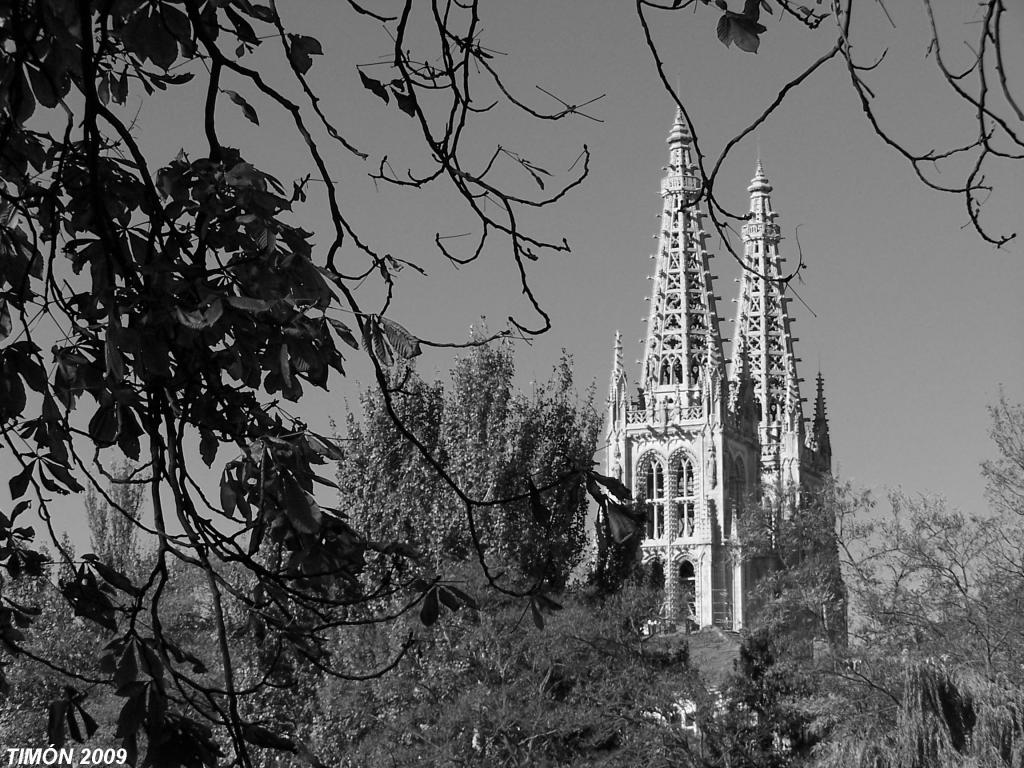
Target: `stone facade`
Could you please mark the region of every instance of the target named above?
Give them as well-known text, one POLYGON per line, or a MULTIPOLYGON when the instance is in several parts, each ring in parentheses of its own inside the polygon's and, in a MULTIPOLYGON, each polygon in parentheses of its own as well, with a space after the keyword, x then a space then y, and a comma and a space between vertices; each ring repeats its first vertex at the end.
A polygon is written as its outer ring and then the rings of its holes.
POLYGON ((711 625, 729 629, 742 628, 747 591, 758 575, 758 564, 744 561, 737 523, 745 507, 776 495, 780 514, 799 501, 800 489, 816 486, 830 472, 831 453, 823 385, 819 374, 813 423, 806 429, 790 325, 778 226, 770 195, 773 190, 759 163, 750 187, 750 215, 742 228, 745 266, 740 284, 732 357, 727 372, 711 269, 699 200, 701 185, 687 129, 678 113, 668 138, 669 164, 661 185, 662 213, 654 271, 639 387, 631 394, 623 364, 621 334, 616 334, 609 402, 607 473, 622 480, 648 508, 647 531, 641 550, 644 562, 660 561, 665 575, 666 619, 692 629, 711 625))

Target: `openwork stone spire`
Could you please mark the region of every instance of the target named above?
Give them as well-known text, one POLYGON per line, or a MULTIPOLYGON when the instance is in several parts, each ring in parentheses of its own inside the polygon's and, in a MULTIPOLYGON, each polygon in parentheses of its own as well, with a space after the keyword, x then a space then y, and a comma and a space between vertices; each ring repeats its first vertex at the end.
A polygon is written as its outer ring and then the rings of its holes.
POLYGON ((724 378, 719 322, 712 285, 708 254, 703 244, 707 236, 701 226, 702 214, 696 203, 701 186, 691 151, 691 136, 678 111, 667 141, 669 148, 669 164, 661 186, 663 205, 659 243, 654 274, 642 372, 644 390, 697 390, 704 376, 724 378))
POLYGON ((802 444, 803 426, 802 406, 787 305, 789 298, 784 295, 782 260, 778 247, 780 235, 770 197, 772 187, 759 160, 756 172, 749 187, 751 216, 742 227, 745 269, 742 275, 733 350, 732 369, 737 385, 743 386, 742 377, 748 377, 758 409, 759 435, 762 451, 762 464, 765 469, 780 461, 780 448, 785 444, 796 447, 802 444))
POLYGON ((824 378, 819 370, 816 380, 816 393, 812 431, 808 437, 810 445, 817 455, 820 464, 829 469, 831 461, 831 453, 830 432, 827 414, 826 401, 824 389, 824 378))

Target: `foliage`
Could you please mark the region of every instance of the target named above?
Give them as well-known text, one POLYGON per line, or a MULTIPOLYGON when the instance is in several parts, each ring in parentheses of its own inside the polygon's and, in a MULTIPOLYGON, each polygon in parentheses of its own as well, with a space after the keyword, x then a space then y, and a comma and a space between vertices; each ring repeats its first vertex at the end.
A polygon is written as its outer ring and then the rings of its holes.
MULTIPOLYGON (((329 120, 306 77, 324 46, 313 37, 289 32, 275 7, 247 2, 121 0, 113 3, 40 0, 6 5, 0 13, 0 343, 0 419, 14 508, 0 518, 0 565, 10 578, 42 578, 45 559, 20 515, 38 515, 67 570, 58 586, 72 613, 113 636, 100 654, 97 682, 122 699, 116 733, 134 760, 141 744, 148 764, 210 764, 226 743, 244 767, 252 744, 298 749, 243 718, 243 699, 268 684, 260 679, 242 695, 234 682, 232 611, 247 617, 241 628, 292 653, 324 659, 321 633, 357 607, 400 594, 413 604, 438 602, 451 593, 400 585, 382 596, 360 583, 368 551, 404 559, 412 552, 402 541, 373 541, 351 526, 345 511, 322 505, 314 489, 330 481, 320 468, 341 456, 336 446, 282 409, 279 400, 298 400, 308 386, 327 389, 343 372, 342 346, 365 352, 391 409, 384 369, 421 353, 421 341, 390 317, 362 309, 354 292, 372 274, 390 294, 394 274, 408 263, 374 251, 347 218, 313 126, 318 125, 332 145, 365 159, 329 120), (93 530, 97 552, 74 561, 49 523, 51 498, 102 487, 113 447, 143 468, 134 476, 151 498, 157 552, 142 573, 134 573, 109 537, 111 518, 93 530), (289 211, 307 198, 308 175, 288 187, 230 144, 217 117, 228 102, 255 125, 268 106, 289 117, 323 188, 334 236, 316 251, 310 234, 292 222, 289 211), (148 157, 133 122, 137 101, 202 113, 205 145, 148 157), (207 637, 174 637, 165 599, 181 563, 194 568, 212 604, 207 637), (214 684, 193 660, 215 638, 219 680, 214 684), (196 479, 198 462, 221 469, 219 499, 196 479), (250 54, 269 40, 283 67, 263 69, 250 54), (342 246, 358 252, 340 267, 342 246), (293 85, 271 84, 281 74, 293 85)), ((518 335, 546 331, 547 319, 530 293, 524 262, 568 245, 533 238, 516 213, 552 201, 505 194, 498 179, 467 174, 458 158, 461 121, 470 113, 470 63, 484 57, 473 41, 479 22, 473 7, 421 20, 435 29, 444 71, 419 62, 405 44, 411 6, 398 18, 379 15, 351 2, 347 12, 391 25, 397 46, 387 87, 360 71, 362 85, 394 98, 402 117, 418 123, 433 157, 488 233, 507 235, 527 294, 543 321, 539 329, 512 321, 518 335), (453 122, 438 135, 431 126, 435 108, 453 122), (475 203, 483 189, 499 210, 484 212, 475 203)), ((30 654, 17 624, 33 620, 3 591, 4 654, 30 654)), ((482 500, 470 498, 421 444, 427 463, 470 510, 482 500)), ((51 702, 52 713, 87 712, 91 702, 71 693, 51 702)), ((364 620, 390 621, 379 602, 361 609, 364 620)), ((63 718, 54 716, 48 736, 54 743, 64 740, 63 718)), ((130 541, 129 527, 117 528, 118 543, 130 541)), ((498 74, 490 68, 479 76, 492 83, 498 74)), ((586 175, 585 161, 570 186, 586 175)))
POLYGON ((471 529, 456 495, 429 467, 418 449, 398 432, 378 393, 363 393, 361 419, 348 418, 344 457, 339 466, 342 505, 350 510, 351 520, 370 535, 383 541, 402 540, 424 556, 420 562, 425 574, 474 557, 479 550, 496 569, 513 568, 518 578, 560 589, 580 561, 586 541, 585 520, 588 500, 582 483, 565 481, 589 466, 597 447, 600 419, 592 406, 593 390, 581 401, 575 391, 570 358, 563 356, 550 381, 535 386, 531 394, 515 391, 515 368, 510 344, 475 346, 455 364, 447 390, 440 383, 427 384, 411 369, 395 371, 393 401, 402 421, 465 491, 482 500, 471 529))
POLYGON ((818 765, 887 768, 968 765, 1021 765, 1024 758, 1024 726, 1020 717, 1023 679, 1019 662, 1024 652, 1021 600, 1024 589, 1024 572, 1018 566, 1023 538, 1013 505, 1016 459, 1014 434, 1019 436, 1024 410, 1001 401, 993 410, 993 438, 1001 457, 984 465, 994 509, 986 516, 973 516, 948 508, 942 499, 892 494, 889 517, 865 517, 852 524, 847 513, 855 506, 838 504, 844 573, 851 604, 851 648, 837 655, 815 687, 833 694, 815 726, 822 738, 816 757, 818 765))
POLYGON ((864 500, 858 499, 851 486, 829 478, 820 488, 802 490, 799 499, 787 499, 784 504, 780 493, 759 505, 750 504, 739 522, 743 550, 738 552, 757 579, 749 608, 757 627, 771 637, 774 648, 788 647, 790 653, 810 655, 810 645, 816 638, 835 646, 845 645, 847 630, 847 599, 840 559, 840 543, 837 519, 849 518, 856 510, 863 508, 864 500), (783 507, 792 508, 791 512, 783 514, 783 507))
MULTIPOLYGON (((675 702, 689 690, 704 691, 701 682, 685 663, 685 654, 654 650, 637 630, 657 608, 658 595, 631 587, 597 605, 582 592, 559 595, 565 607, 549 616, 543 632, 534 627, 520 602, 482 589, 480 583, 462 585, 483 595, 477 612, 461 612, 449 621, 430 628, 417 628, 414 619, 401 627, 370 626, 338 637, 338 650, 347 656, 357 648, 369 668, 404 629, 417 632, 416 646, 388 676, 359 682, 323 680, 309 699, 309 712, 294 719, 298 727, 307 717, 309 740, 321 753, 339 755, 343 766, 427 764, 433 765, 544 766, 623 765, 658 766, 690 765, 685 734, 664 722, 676 715, 675 702)), ((278 711, 283 713, 295 706, 292 692, 279 696, 278 711)))
POLYGON ((86 492, 85 507, 89 525, 91 550, 104 564, 118 571, 135 576, 141 575, 142 555, 139 545, 139 522, 145 486, 141 483, 133 482, 131 465, 126 463, 115 469, 112 476, 113 482, 102 498, 93 487, 86 492))

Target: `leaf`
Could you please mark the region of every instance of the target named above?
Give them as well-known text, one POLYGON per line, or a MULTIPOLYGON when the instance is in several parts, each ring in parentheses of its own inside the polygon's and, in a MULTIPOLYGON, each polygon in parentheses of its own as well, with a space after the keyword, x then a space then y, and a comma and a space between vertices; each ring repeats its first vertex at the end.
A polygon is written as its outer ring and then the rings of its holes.
POLYGON ((416 99, 413 93, 407 94, 397 90, 393 90, 392 92, 399 108, 411 117, 416 117, 416 99))
POLYGON ((549 509, 544 505, 539 492, 532 478, 527 477, 530 506, 531 513, 535 522, 543 528, 547 528, 550 524, 551 514, 549 509))
POLYGON ((213 326, 220 318, 223 313, 223 302, 219 299, 215 299, 203 313, 205 323, 207 327, 213 326))
MULTIPOLYGON (((97 90, 97 96, 100 102, 103 106, 107 106, 110 100, 110 90, 109 75, 104 75, 100 80, 97 90)), ((73 718, 73 714, 69 712, 69 718, 73 718)))
POLYGON ((543 630, 544 626, 544 618, 537 604, 533 598, 530 599, 530 607, 533 621, 535 625, 539 630, 543 630))
POLYGON ((220 497, 222 508, 228 516, 232 515, 236 506, 237 496, 229 471, 226 468, 222 474, 220 488, 220 497))
POLYGON ((371 351, 382 366, 387 367, 391 366, 394 362, 394 357, 388 344, 386 344, 378 317, 368 317, 364 326, 364 346, 371 351))
POLYGON ((559 611, 563 609, 562 605, 543 593, 537 593, 534 598, 540 606, 549 611, 559 611))
POLYGON ((129 642, 125 647, 117 663, 113 677, 114 686, 117 691, 125 691, 140 680, 138 662, 134 642, 129 642))
POLYGON ((28 75, 38 103, 49 109, 56 107, 59 103, 60 98, 51 84, 52 72, 31 65, 27 65, 28 75))
POLYGON ((107 374, 111 377, 114 382, 121 382, 124 378, 124 361, 122 353, 118 347, 114 338, 113 339, 109 332, 104 345, 106 370, 107 374))
POLYGON ((70 707, 66 707, 66 717, 69 733, 71 737, 75 742, 79 743, 83 742, 82 732, 78 725, 74 709, 70 707))
POLYGON ((10 479, 9 483, 9 487, 12 500, 16 500, 25 494, 30 482, 32 473, 36 463, 34 459, 28 463, 19 473, 10 479))
MULTIPOLYGON (((117 631, 117 626, 114 608, 107 595, 103 593, 97 583, 94 575, 83 564, 76 573, 76 578, 60 582, 60 589, 65 598, 72 607, 75 615, 88 619, 111 631, 117 631)), ((109 591, 110 587, 104 587, 109 591)))
POLYGON ((5 297, 0 300, 0 341, 2 341, 10 335, 13 325, 8 303, 5 297))
POLYGON ((273 9, 267 6, 255 5, 249 5, 249 10, 254 17, 268 23, 273 23, 277 17, 273 9))
MULTIPOLYGON (((252 27, 249 23, 228 4, 222 6, 225 12, 235 29, 238 39, 255 46, 259 45, 260 41, 252 27)), ((239 50, 244 51, 244 44, 239 46, 239 50)), ((238 58, 243 54, 237 53, 238 58)))
POLYGON ((458 611, 461 606, 461 604, 453 593, 443 587, 438 587, 438 595, 441 602, 452 611, 458 611))
POLYGON ((35 360, 27 354, 18 357, 16 360, 16 368, 21 375, 25 382, 34 392, 45 393, 47 386, 47 378, 45 369, 35 360))
POLYGON ((85 554, 82 559, 90 563, 91 567, 109 584, 119 590, 127 593, 137 598, 141 594, 141 590, 133 584, 129 578, 123 573, 102 562, 95 554, 85 554))
POLYGON ((254 108, 239 94, 231 89, 223 91, 229 96, 230 100, 239 106, 242 110, 244 116, 254 124, 259 125, 259 121, 258 116, 254 108))
POLYGON ((124 71, 119 78, 115 79, 111 76, 110 88, 113 101, 118 104, 125 104, 128 92, 128 82, 127 71, 124 71))
POLYGON ((99 407, 89 423, 88 429, 90 437, 98 447, 108 447, 113 445, 117 442, 118 426, 116 414, 117 404, 112 402, 99 407))
POLYGON ((319 507, 311 495, 303 489, 299 485, 291 476, 285 476, 282 480, 284 501, 288 518, 298 532, 306 534, 313 534, 319 532, 323 518, 319 507))
POLYGON ((350 328, 340 321, 332 318, 327 318, 329 322, 335 330, 341 340, 354 349, 359 349, 358 344, 350 328))
POLYGON ((294 69, 300 74, 305 74, 312 66, 312 55, 323 55, 322 45, 317 39, 302 35, 289 34, 290 44, 289 53, 289 59, 294 69))
MULTIPOLYGON (((731 33, 729 16, 725 14, 720 17, 717 26, 717 37, 727 48, 731 43, 731 33)), ((722 5, 724 5, 724 0, 723 1, 722 5)))
MULTIPOLYGON (((619 479, 612 477, 603 475, 593 470, 588 470, 586 474, 588 478, 610 491, 617 501, 621 502, 631 500, 633 495, 628 488, 619 479)), ((594 498, 600 502, 601 498, 594 498)))
MULTIPOLYGON (((141 690, 138 694, 127 698, 118 716, 115 736, 124 738, 127 744, 135 745, 135 735, 147 714, 144 699, 144 693, 145 689, 140 686, 141 690)), ((129 755, 129 765, 133 763, 129 755)))
POLYGON ((84 725, 87 739, 92 737, 98 729, 98 725, 95 719, 84 710, 80 704, 74 704, 75 707, 84 725))
POLYGON ((476 600, 463 591, 453 586, 449 585, 445 588, 459 598, 465 605, 473 610, 478 610, 478 604, 476 600))
POLYGON ((339 461, 344 459, 344 454, 340 448, 334 442, 315 433, 307 432, 305 436, 306 441, 310 448, 318 454, 332 460, 339 461))
POLYGON ((269 303, 265 300, 242 296, 229 296, 224 299, 229 305, 235 308, 256 313, 267 311, 269 308, 269 303))
POLYGON ((418 339, 411 334, 401 325, 385 317, 380 317, 379 320, 385 335, 396 355, 407 360, 422 354, 418 339))
POLYGON ((420 612, 420 620, 426 626, 430 626, 434 624, 438 618, 439 610, 437 589, 433 588, 427 593, 422 604, 420 612))
POLYGON ((51 702, 48 707, 48 715, 47 736, 48 742, 51 746, 59 748, 63 746, 65 742, 65 718, 67 706, 67 700, 62 698, 51 702))
POLYGON ((203 661, 193 654, 182 649, 178 646, 164 638, 163 641, 168 652, 180 663, 188 662, 192 667, 193 672, 200 674, 206 673, 207 669, 203 661))
POLYGON ((249 724, 243 727, 242 732, 244 739, 255 746, 274 749, 283 751, 296 752, 296 747, 292 740, 277 734, 261 726, 249 724))
POLYGON ((757 54, 760 42, 759 35, 766 31, 765 27, 756 21, 756 15, 752 17, 727 11, 719 20, 717 28, 717 34, 720 41, 728 47, 731 43, 735 43, 737 47, 746 52, 757 54))
POLYGON ((219 442, 212 430, 205 428, 200 428, 200 455, 202 460, 206 466, 210 467, 215 459, 219 446, 219 442))
POLYGON ((34 112, 36 104, 27 77, 22 69, 17 68, 13 80, 5 78, 6 83, 10 85, 7 94, 11 113, 14 114, 16 122, 20 125, 27 121, 34 112))
POLYGON ((389 103, 389 98, 388 91, 381 82, 366 75, 362 70, 358 70, 360 79, 364 87, 382 99, 385 103, 389 103))
POLYGON ((75 493, 82 492, 84 489, 71 473, 67 465, 58 461, 52 460, 46 456, 44 466, 54 477, 59 482, 70 491, 75 493))
POLYGON ((193 330, 200 330, 204 328, 208 325, 203 313, 197 310, 184 311, 179 307, 175 307, 175 313, 177 318, 181 324, 193 330))
POLYGON ((605 506, 609 530, 613 538, 617 543, 621 543, 636 534, 643 522, 636 514, 631 514, 628 507, 610 502, 605 506))

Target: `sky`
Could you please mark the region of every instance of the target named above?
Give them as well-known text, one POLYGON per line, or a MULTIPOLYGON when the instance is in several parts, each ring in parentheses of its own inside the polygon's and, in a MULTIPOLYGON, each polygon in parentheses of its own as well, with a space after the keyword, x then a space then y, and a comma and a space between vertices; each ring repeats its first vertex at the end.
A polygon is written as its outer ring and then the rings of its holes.
MULTIPOLYGON (((841 477, 882 494, 889 488, 940 494, 969 513, 985 508, 979 462, 993 457, 986 409, 1003 391, 1011 402, 1024 402, 1024 236, 998 251, 969 230, 963 200, 925 189, 905 162, 873 134, 837 60, 797 87, 776 114, 726 159, 716 193, 734 211, 747 210, 747 186, 759 156, 774 187, 773 200, 783 232, 782 254, 796 263, 795 226, 807 267, 794 286, 801 300, 791 303, 805 397, 812 398, 816 371, 825 374, 835 468, 841 477)), ((531 284, 554 326, 546 335, 516 347, 522 385, 547 378, 563 347, 573 355, 579 388, 597 381, 597 408, 604 409, 615 331, 622 331, 630 380, 636 380, 660 202, 658 191, 675 107, 660 83, 632 4, 621 0, 483 2, 483 40, 514 94, 540 110, 558 107, 537 85, 573 104, 602 97, 583 111, 599 120, 536 121, 502 105, 476 119, 467 138, 467 155, 482 164, 498 144, 563 178, 586 144, 592 154, 590 177, 555 206, 523 216, 527 229, 572 245, 571 253, 547 253, 529 267, 531 284)), ((412 120, 361 87, 356 68, 388 55, 393 43, 379 24, 346 11, 336 0, 278 3, 290 31, 318 36, 325 48, 309 75, 326 111, 351 142, 371 155, 365 162, 324 140, 343 209, 358 231, 378 250, 414 261, 428 272, 401 271, 389 316, 423 339, 463 341, 472 325, 501 329, 509 315, 535 325, 505 242, 495 241, 475 264, 457 270, 438 253, 432 238, 469 231, 473 223, 443 183, 435 190, 394 189, 368 178, 384 154, 398 171, 430 168, 424 145, 412 120)), ((775 16, 762 19, 769 29, 756 56, 723 46, 714 35, 719 12, 712 5, 685 12, 650 12, 650 21, 667 72, 690 113, 702 148, 712 158, 768 104, 787 81, 830 48, 836 36, 827 23, 815 33, 775 16)), ((880 68, 869 76, 881 122, 896 136, 921 150, 970 139, 970 113, 945 89, 927 52, 924 20, 918 4, 890 3, 896 27, 890 26, 877 2, 861 2, 854 48, 868 63, 887 50, 880 68)), ((230 80, 258 109, 261 125, 251 126, 226 98, 219 108, 221 138, 287 182, 315 170, 286 116, 230 80)), ((182 145, 196 157, 205 149, 198 90, 186 88, 174 100, 130 102, 143 148, 155 161, 172 159, 182 145)), ((340 420, 368 380, 366 363, 355 357, 346 380, 293 409, 325 431, 328 417, 340 420)), ((996 191, 982 214, 997 232, 1024 224, 1024 172, 992 168, 996 191)), ((721 315, 733 317, 738 266, 714 236, 709 241, 721 315)), ((294 214, 324 248, 329 241, 329 214, 314 181, 309 202, 294 214)), ((1013 50, 1007 50, 1010 79, 1024 93, 1024 9, 1010 8, 1013 50)), ((972 3, 938 0, 939 21, 955 35, 974 32, 972 3)), ((450 350, 428 348, 418 362, 421 374, 445 377, 452 363, 450 350)), ((512 161, 499 161, 500 179, 518 193, 542 192, 512 161)), ((299 97, 279 66, 269 63, 268 78, 299 97)), ((359 292, 370 310, 382 293, 370 279, 359 292)), ((350 245, 341 254, 346 266, 364 263, 350 245)), ((367 67, 367 75, 390 79, 386 67, 367 67)), ((270 62, 271 51, 262 51, 252 62, 270 62)), ((949 42, 950 56, 966 50, 949 42)), ((446 241, 458 248, 470 238, 446 241)))
MULTIPOLYGON (((837 61, 800 85, 775 116, 736 149, 725 164, 717 192, 732 209, 744 212, 757 156, 771 179, 784 236, 782 252, 796 263, 795 226, 808 267, 795 287, 803 302, 792 302, 805 396, 813 396, 813 378, 819 367, 826 377, 835 464, 840 476, 884 494, 887 488, 940 494, 970 513, 985 507, 979 462, 992 456, 986 407, 1004 390, 1010 401, 1024 401, 1024 248, 1017 240, 998 252, 969 229, 963 200, 924 189, 906 163, 873 134, 837 61)), ((631 377, 637 378, 652 254, 661 205, 658 191, 674 107, 660 84, 632 4, 618 1, 485 4, 483 36, 515 91, 533 106, 554 108, 537 84, 573 104, 604 96, 585 111, 604 122, 575 118, 552 127, 497 109, 480 147, 500 144, 551 170, 569 168, 585 143, 592 152, 592 171, 584 186, 535 221, 540 231, 569 239, 572 255, 552 254, 530 267, 539 300, 552 317, 553 330, 517 354, 524 381, 545 378, 563 346, 574 355, 580 385, 597 380, 600 407, 606 394, 614 332, 622 330, 631 377)), ((706 153, 713 156, 766 107, 782 85, 830 47, 834 32, 807 33, 792 22, 770 18, 757 56, 724 47, 714 34, 718 11, 699 7, 696 13, 652 13, 650 20, 669 77, 676 81, 706 153)), ((455 272, 431 250, 430 235, 467 231, 443 209, 389 204, 393 197, 377 191, 349 200, 372 231, 384 208, 387 249, 410 254, 430 271, 429 280, 403 272, 393 317, 427 338, 458 338, 481 314, 499 328, 508 314, 529 318, 505 248, 493 248, 474 266, 455 272)), ((939 147, 970 137, 972 115, 945 89, 930 58, 919 5, 899 4, 892 28, 874 3, 860 3, 865 19, 854 42, 866 63, 888 50, 876 76, 869 77, 883 125, 918 150, 939 147)), ((423 169, 422 152, 392 120, 401 115, 348 84, 336 110, 354 134, 383 139, 389 156, 423 169)), ((1008 231, 1023 221, 1024 177, 1018 170, 991 175, 1000 188, 986 206, 987 220, 996 231, 1008 231)), ((722 315, 732 318, 738 266, 714 237, 709 241, 722 315)), ((975 34, 969 3, 936 2, 938 18, 953 34, 975 34)), ((360 36, 340 44, 359 46, 368 62, 387 48, 383 39, 360 36)), ((1007 63, 1012 82, 1024 84, 1024 63, 1018 37, 1007 63)), ((420 364, 422 371, 447 372, 448 356, 428 352, 420 364)), ((531 180, 508 164, 508 180, 527 191, 531 180)), ((1016 7, 1011 24, 1024 31, 1024 11, 1016 7)), ((312 7, 293 20, 299 26, 320 11, 312 7)), ((948 43, 950 57, 966 50, 948 43)), ((343 67, 330 76, 353 78, 343 67)))

